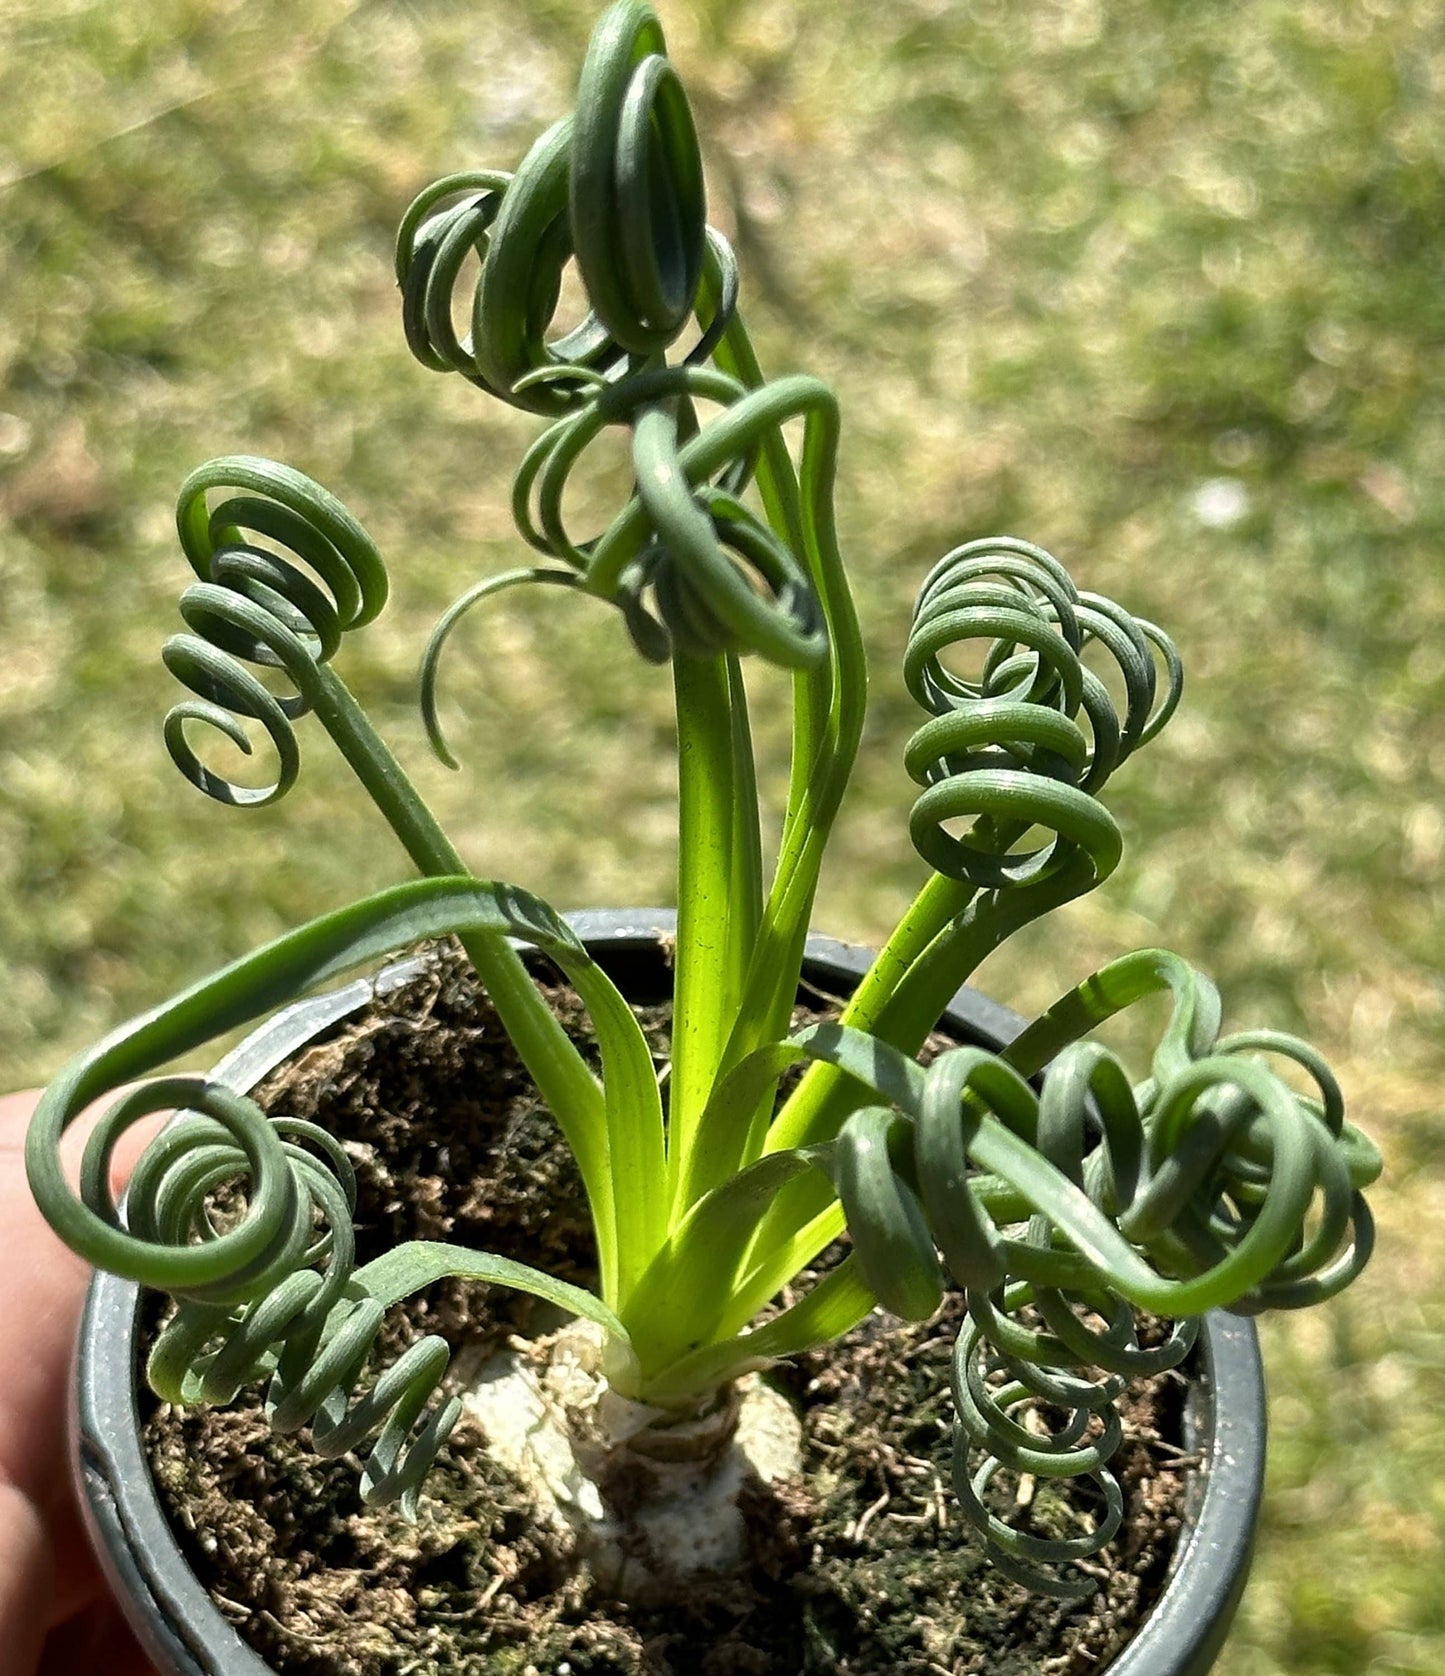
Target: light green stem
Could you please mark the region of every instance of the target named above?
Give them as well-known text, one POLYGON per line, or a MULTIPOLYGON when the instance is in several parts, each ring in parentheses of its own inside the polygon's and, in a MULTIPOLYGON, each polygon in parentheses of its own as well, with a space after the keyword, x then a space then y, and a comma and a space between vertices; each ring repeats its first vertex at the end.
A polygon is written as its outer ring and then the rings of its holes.
MULTIPOLYGON (((601 1121, 603 1098, 598 1082, 546 1003, 515 949, 501 936, 471 932, 460 939, 509 1036, 547 1104, 555 1111, 572 1109, 589 1122, 601 1121)), ((313 710, 422 874, 435 877, 466 875, 470 870, 417 794, 400 765, 340 678, 327 666, 317 666, 309 695, 313 710)))
POLYGON ((732 894, 739 868, 746 870, 747 856, 737 854, 739 833, 746 831, 747 818, 737 805, 749 788, 737 785, 736 753, 746 738, 746 718, 734 722, 734 685, 726 658, 694 658, 678 652, 672 660, 678 729, 679 836, 678 857, 678 915, 669 1106, 668 1168, 674 1218, 684 1207, 678 1203, 698 1122, 707 1102, 734 1019, 752 935, 745 904, 759 887, 746 886, 740 913, 735 912, 732 894))
POLYGON ((732 942, 739 958, 735 976, 739 996, 758 932, 763 910, 762 853, 760 811, 746 690, 739 658, 730 654, 727 659, 731 730, 733 795, 732 868, 729 898, 737 930, 732 942))

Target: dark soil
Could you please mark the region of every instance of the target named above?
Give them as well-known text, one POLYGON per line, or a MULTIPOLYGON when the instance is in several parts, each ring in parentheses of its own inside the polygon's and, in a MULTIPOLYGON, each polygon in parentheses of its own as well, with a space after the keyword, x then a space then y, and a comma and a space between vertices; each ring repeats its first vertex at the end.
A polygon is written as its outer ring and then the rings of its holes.
MULTIPOLYGON (((800 1479, 752 1491, 753 1563, 743 1574, 695 1580, 684 1602, 645 1610, 602 1599, 567 1547, 478 1445, 479 1433, 465 1418, 428 1478, 418 1523, 361 1504, 355 1460, 321 1462, 299 1438, 270 1432, 256 1392, 224 1411, 179 1411, 157 1404, 144 1432, 152 1466, 186 1553, 223 1613, 284 1676, 594 1676, 799 1676, 965 1676, 1081 1676, 1106 1668, 1160 1590, 1180 1522, 1182 1380, 1174 1374, 1144 1384, 1126 1399, 1126 1441, 1115 1462, 1130 1510, 1092 1600, 1067 1606, 1031 1595, 993 1571, 951 1497, 948 1360, 962 1308, 952 1301, 930 1323, 906 1325, 876 1314, 831 1350, 809 1355, 772 1376, 802 1413, 807 1461, 800 1479)), ((260 1092, 267 1109, 317 1117, 345 1140, 360 1175, 359 1260, 410 1237, 445 1239, 515 1257, 585 1285, 593 1278, 590 1228, 572 1160, 464 962, 448 956, 434 973, 408 985, 273 1076, 260 1092)), ((533 1300, 501 1289, 447 1282, 395 1312, 381 1345, 388 1359, 426 1330, 482 1348, 537 1327, 533 1300)), ((639 1009, 659 1058, 667 1056, 666 1008, 639 1009)), ((558 990, 551 998, 569 1028, 585 1028, 575 997, 558 990)), ((1072 1517, 1051 1487, 1036 1499, 1055 1519, 1072 1517)), ((1075 1484, 1062 1493, 1087 1513, 1089 1488, 1075 1484)))

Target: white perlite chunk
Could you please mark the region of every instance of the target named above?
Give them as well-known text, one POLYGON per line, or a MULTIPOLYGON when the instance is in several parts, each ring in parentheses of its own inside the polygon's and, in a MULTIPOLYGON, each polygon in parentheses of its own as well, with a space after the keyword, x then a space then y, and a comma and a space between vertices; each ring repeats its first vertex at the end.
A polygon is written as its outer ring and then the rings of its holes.
POLYGON ((704 1460, 658 1460, 639 1433, 658 1412, 616 1396, 600 1377, 601 1332, 590 1323, 576 1322, 543 1340, 515 1341, 480 1368, 462 1398, 485 1432, 489 1453, 533 1495, 539 1512, 558 1528, 571 1530, 600 1581, 626 1598, 641 1600, 690 1572, 731 1570, 746 1560, 745 1525, 736 1497, 749 1477, 769 1484, 802 1471, 802 1423, 787 1400, 752 1373, 736 1382, 736 1410, 669 1430, 668 1437, 695 1437, 705 1454, 704 1460), (625 1454, 630 1504, 624 1516, 609 1506, 600 1483, 625 1454), (708 1450, 710 1436, 726 1442, 708 1450))

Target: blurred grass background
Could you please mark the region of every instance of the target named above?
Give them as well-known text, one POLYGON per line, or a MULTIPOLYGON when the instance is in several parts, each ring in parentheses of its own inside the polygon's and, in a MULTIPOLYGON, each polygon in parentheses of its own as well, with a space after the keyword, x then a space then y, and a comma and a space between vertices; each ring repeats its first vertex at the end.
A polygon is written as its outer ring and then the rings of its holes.
MULTIPOLYGON (((1082 0, 672 0, 661 8, 707 140, 713 215, 740 247, 746 312, 770 370, 816 370, 838 386, 846 420, 839 512, 874 661, 873 719, 820 904, 820 926, 860 941, 882 937, 923 874, 906 841, 902 743, 916 720, 897 673, 914 588, 933 558, 960 539, 1007 529, 1050 546, 1079 576, 1174 632, 1191 675, 1182 715, 1109 789, 1131 853, 1106 888, 990 963, 985 986, 1027 1008, 1127 947, 1166 942, 1220 980, 1231 1021, 1305 1030, 1336 1060, 1355 1114, 1387 1149, 1380 1254, 1359 1287, 1324 1312, 1265 1325, 1273 1391, 1271 1484, 1256 1576, 1221 1669, 1242 1676, 1437 1672, 1444 1667, 1445 1223, 1440 877, 1445 841, 1445 392, 1442 388, 1445 28, 1434 0, 1255 0, 1254 5, 1082 0)), ((474 576, 517 562, 505 488, 534 423, 408 360, 390 270, 390 234, 411 193, 447 169, 513 165, 538 128, 566 110, 593 6, 579 0, 0 0, 0 1065, 0 1087, 37 1081, 108 1025, 302 919, 406 875, 401 855, 313 729, 298 793, 277 810, 226 812, 184 787, 162 752, 158 721, 175 692, 157 657, 188 572, 170 529, 175 487, 202 457, 240 450, 284 457, 340 492, 390 556, 394 603, 340 660, 478 872, 514 878, 565 905, 669 900, 674 829, 668 681, 633 658, 612 615, 572 600, 507 598, 458 643, 449 690, 462 777, 428 761, 412 698, 419 645, 439 609, 474 576)), ((763 673, 753 683, 770 785, 782 774, 786 688, 763 673)), ((620 480, 598 474, 596 509, 620 480)))

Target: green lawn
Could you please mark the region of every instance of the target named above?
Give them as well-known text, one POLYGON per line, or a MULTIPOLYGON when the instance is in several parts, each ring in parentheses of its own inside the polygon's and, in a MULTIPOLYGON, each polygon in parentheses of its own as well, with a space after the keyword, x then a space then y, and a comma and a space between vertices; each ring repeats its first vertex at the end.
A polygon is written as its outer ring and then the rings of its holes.
MULTIPOLYGON (((1182 715, 1108 790, 1131 852, 1104 890, 992 961, 983 979, 1004 1000, 1037 1005, 1115 952, 1165 941, 1219 978, 1232 1020, 1307 1030, 1339 1066, 1355 1115, 1387 1149, 1379 1257, 1359 1287, 1324 1312, 1266 1327, 1273 1388, 1271 1489, 1256 1578, 1222 1669, 1234 1676, 1396 1676, 1445 1668, 1445 1605, 1437 1586, 1445 1513, 1445 1149, 1439 880, 1445 844, 1445 290, 1439 282, 1445 209, 1445 34, 1431 0, 1186 5, 1177 0, 733 0, 662 0, 708 144, 713 214, 740 247, 746 309, 770 370, 811 369, 835 382, 846 413, 840 515, 874 660, 874 713, 818 917, 838 935, 878 939, 923 875, 907 841, 902 746, 916 719, 897 672, 914 589, 933 557, 963 538, 1007 529, 1050 546, 1081 579, 1169 628, 1191 672, 1182 715)), ((277 810, 226 812, 186 788, 162 752, 158 723, 176 690, 157 659, 188 572, 169 525, 176 486, 203 457, 241 449, 286 458, 341 493, 390 556, 394 603, 341 659, 477 872, 513 878, 567 906, 669 898, 673 821, 668 678, 633 657, 612 613, 556 597, 499 602, 454 648, 448 712, 465 775, 429 762, 414 705, 415 664, 429 622, 472 578, 517 562, 506 485, 534 424, 407 357, 390 269, 391 230, 413 191, 449 168, 513 165, 536 130, 564 111, 593 7, 578 0, 0 0, 0 994, 0 1088, 39 1080, 104 1027, 299 920, 406 875, 401 853, 314 735, 297 793, 277 810)), ((754 682, 771 786, 783 775, 785 686, 764 671, 754 682)), ((601 510, 622 479, 600 472, 582 495, 601 510)))

